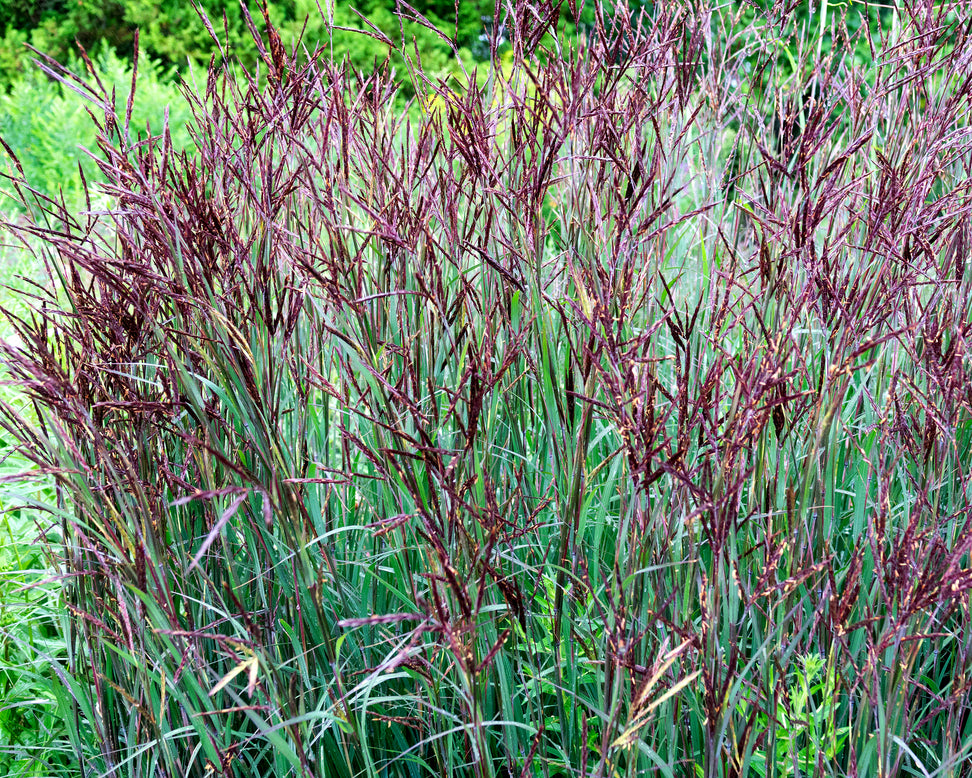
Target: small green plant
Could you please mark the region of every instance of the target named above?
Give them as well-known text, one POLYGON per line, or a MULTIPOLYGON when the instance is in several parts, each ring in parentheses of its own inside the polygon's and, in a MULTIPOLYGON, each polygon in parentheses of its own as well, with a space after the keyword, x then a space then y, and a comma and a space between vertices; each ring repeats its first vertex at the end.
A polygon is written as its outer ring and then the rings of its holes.
POLYGON ((784 692, 776 706, 775 717, 771 726, 770 717, 765 714, 758 714, 756 727, 759 732, 775 731, 775 750, 770 755, 764 750, 756 750, 749 756, 749 767, 762 778, 768 774, 768 761, 776 767, 771 774, 778 776, 810 776, 822 769, 830 771, 840 758, 849 738, 850 726, 837 727, 838 680, 834 663, 817 654, 807 654, 798 658, 798 664, 790 672, 784 692))

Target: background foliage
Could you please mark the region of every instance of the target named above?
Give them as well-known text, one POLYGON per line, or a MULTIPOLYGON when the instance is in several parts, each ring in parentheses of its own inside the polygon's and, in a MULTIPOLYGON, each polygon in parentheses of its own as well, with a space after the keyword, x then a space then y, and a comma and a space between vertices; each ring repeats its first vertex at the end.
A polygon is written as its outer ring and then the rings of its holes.
MULTIPOLYGON (((213 41, 192 4, 181 0, 51 0, 30 3, 23 0, 0 0, 0 34, 6 36, 0 48, 0 87, 8 87, 30 70, 29 54, 23 47, 25 42, 63 62, 76 52, 75 40, 90 50, 108 47, 127 59, 133 52, 135 28, 140 28, 142 51, 165 67, 184 67, 188 59, 204 65, 214 51, 213 41)), ((458 47, 471 51, 484 31, 483 17, 493 17, 494 0, 466 0, 460 3, 424 0, 409 5, 452 38, 458 47)), ((267 4, 270 16, 285 42, 293 42, 309 17, 306 43, 313 49, 324 29, 316 0, 276 0, 267 4)), ((224 14, 229 35, 222 38, 232 55, 252 64, 257 55, 239 3, 231 0, 202 0, 198 4, 222 34, 224 14)), ((353 6, 393 39, 399 38, 400 22, 391 15, 396 5, 388 0, 365 0, 359 3, 321 2, 336 26, 361 27, 360 18, 350 10, 353 6)), ((333 45, 336 59, 351 56, 359 66, 373 66, 375 53, 382 62, 388 49, 378 52, 364 37, 336 34, 333 45)), ((437 34, 419 25, 410 25, 407 33, 423 56, 434 58, 444 48, 437 34)))

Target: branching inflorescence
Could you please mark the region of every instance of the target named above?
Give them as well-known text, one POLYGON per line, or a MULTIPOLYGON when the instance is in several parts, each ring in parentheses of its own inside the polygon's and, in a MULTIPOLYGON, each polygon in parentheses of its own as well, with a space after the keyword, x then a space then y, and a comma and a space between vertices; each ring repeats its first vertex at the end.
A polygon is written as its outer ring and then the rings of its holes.
POLYGON ((559 37, 560 5, 518 3, 506 10, 512 51, 459 82, 439 80, 411 58, 415 101, 403 106, 387 67, 363 75, 319 52, 285 51, 270 25, 251 25, 265 58, 257 72, 214 65, 192 102, 194 151, 174 153, 167 128, 142 140, 93 74, 85 82, 47 62, 48 72, 85 94, 102 135, 97 155, 111 209, 74 213, 13 180, 33 218, 10 226, 50 272, 5 359, 38 413, 34 424, 6 406, 2 424, 42 472, 55 475, 64 602, 71 615, 78 758, 100 775, 377 775, 890 775, 937 769, 959 776, 972 748, 969 475, 972 397, 968 375, 972 236, 969 7, 964 2, 882 11, 855 23, 856 3, 815 21, 816 39, 787 13, 663 3, 631 16, 598 8, 596 25, 578 38, 559 37))

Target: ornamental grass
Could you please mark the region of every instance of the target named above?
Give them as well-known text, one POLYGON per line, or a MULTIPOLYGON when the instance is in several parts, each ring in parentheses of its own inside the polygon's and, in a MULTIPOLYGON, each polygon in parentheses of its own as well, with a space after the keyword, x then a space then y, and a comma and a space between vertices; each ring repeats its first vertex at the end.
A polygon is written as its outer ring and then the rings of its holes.
POLYGON ((357 71, 309 44, 287 51, 266 18, 250 18, 262 60, 255 70, 221 59, 189 87, 191 151, 174 151, 169 125, 139 129, 92 69, 78 77, 46 59, 46 72, 84 95, 98 130, 99 207, 73 211, 16 175, 8 182, 31 215, 6 226, 47 273, 24 297, 31 312, 10 314, 20 342, 3 346, 8 373, 30 404, 4 403, 0 423, 32 468, 18 479, 54 478, 55 496, 34 502, 54 561, 68 652, 54 663, 80 776, 671 776, 968 776, 972 743, 971 305, 972 9, 965 1, 867 12, 856 4, 815 8, 812 28, 788 12, 664 2, 632 15, 598 7, 595 24, 572 38, 557 33, 571 3, 499 4, 510 43, 460 80, 425 72, 406 43, 361 26, 404 54, 408 72, 357 71))

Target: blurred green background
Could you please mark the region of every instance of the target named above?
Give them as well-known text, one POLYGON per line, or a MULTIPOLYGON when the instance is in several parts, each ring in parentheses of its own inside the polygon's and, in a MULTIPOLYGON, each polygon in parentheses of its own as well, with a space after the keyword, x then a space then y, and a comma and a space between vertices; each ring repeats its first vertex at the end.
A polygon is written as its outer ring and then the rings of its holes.
MULTIPOLYGON (((0 88, 8 89, 33 69, 25 42, 63 62, 76 53, 76 41, 90 51, 109 48, 124 58, 132 55, 135 29, 139 27, 141 50, 164 67, 208 62, 213 50, 212 40, 195 9, 184 0, 0 0, 0 29, 5 37, 0 45, 0 88)), ((363 26, 352 6, 393 39, 402 37, 394 0, 363 0, 353 3, 337 0, 275 0, 267 4, 270 17, 287 41, 292 44, 309 18, 304 39, 309 48, 326 42, 321 12, 332 17, 336 26, 357 27, 363 26)), ((484 30, 483 16, 493 16, 494 0, 416 0, 410 5, 455 41, 467 58, 488 56, 478 41, 484 30)), ((256 53, 239 4, 236 0, 200 0, 199 4, 221 33, 224 15, 233 52, 244 60, 254 61, 256 53)), ((383 59, 387 51, 377 40, 341 32, 333 38, 334 53, 338 57, 348 55, 356 66, 368 67, 376 56, 383 59)), ((409 39, 414 36, 419 52, 433 64, 444 64, 451 56, 450 47, 431 31, 418 25, 406 31, 409 39)), ((251 3, 251 11, 259 21, 259 4, 251 3)))
MULTIPOLYGON (((97 149, 97 141, 82 98, 47 76, 36 63, 38 50, 75 72, 84 72, 79 46, 89 54, 102 79, 114 87, 121 111, 127 100, 137 29, 139 33, 139 78, 132 119, 132 129, 142 135, 160 133, 166 109, 175 148, 186 148, 191 142, 184 128, 190 111, 180 92, 184 82, 205 85, 205 71, 213 56, 238 58, 247 68, 256 65, 259 56, 238 0, 196 0, 221 39, 230 44, 220 53, 199 14, 189 0, 0 0, 0 137, 18 157, 27 181, 45 196, 63 197, 73 209, 85 207, 80 167, 89 183, 101 180, 96 163, 85 150, 97 149)), ((399 97, 402 107, 415 93, 408 76, 417 53, 424 73, 440 78, 455 77, 459 84, 490 56, 492 19, 498 7, 494 0, 415 0, 403 7, 407 14, 418 14, 438 30, 398 17, 396 0, 274 0, 266 5, 270 18, 288 49, 299 44, 311 52, 322 46, 337 61, 348 60, 355 69, 366 73, 388 60, 401 84, 399 97), (389 47, 374 35, 360 33, 370 25, 393 42, 389 47)), ((798 50, 808 45, 825 57, 835 34, 853 36, 863 24, 876 36, 890 18, 890 7, 861 3, 798 3, 781 15, 772 0, 760 0, 726 10, 737 29, 745 29, 759 15, 773 31, 774 51, 754 47, 747 55, 752 90, 781 90, 781 83, 763 84, 762 69, 772 59, 776 76, 807 78, 807 73, 793 74, 798 50)), ((569 37, 595 20, 595 2, 561 3, 562 35, 569 37)), ((648 0, 620 0, 601 4, 605 14, 654 12, 654 4, 648 0)), ((0 182, 0 215, 17 211, 12 199, 3 194, 9 187, 0 182)), ((16 172, 8 152, 0 146, 0 174, 16 172)), ((874 53, 859 37, 857 58, 863 66, 874 53)), ((259 31, 265 31, 259 2, 248 3, 259 31)), ((501 31, 499 53, 505 54, 511 46, 501 31)), ((511 1, 499 2, 500 17, 506 18, 511 1)), ((744 36, 731 46, 749 46, 744 36)))

